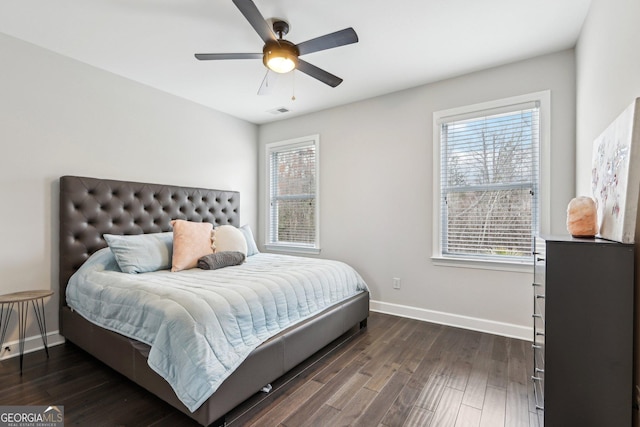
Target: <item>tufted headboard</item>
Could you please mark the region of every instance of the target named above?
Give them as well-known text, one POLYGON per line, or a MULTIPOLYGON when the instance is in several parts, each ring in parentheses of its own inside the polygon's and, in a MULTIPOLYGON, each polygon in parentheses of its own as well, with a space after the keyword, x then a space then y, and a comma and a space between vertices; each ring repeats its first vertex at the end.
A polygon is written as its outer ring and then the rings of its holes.
POLYGON ((239 227, 239 193, 235 191, 226 191, 122 181, 72 176, 64 176, 60 178, 59 277, 61 307, 66 305, 66 285, 71 276, 91 254, 102 248, 107 246, 102 234, 135 234, 171 231, 170 220, 181 219, 200 222, 211 222, 214 226, 228 224, 239 227))

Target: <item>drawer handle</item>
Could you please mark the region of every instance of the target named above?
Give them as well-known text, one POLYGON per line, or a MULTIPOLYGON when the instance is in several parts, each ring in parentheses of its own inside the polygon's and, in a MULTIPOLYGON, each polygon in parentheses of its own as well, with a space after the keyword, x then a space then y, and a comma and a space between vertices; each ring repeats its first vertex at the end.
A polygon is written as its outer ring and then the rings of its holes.
POLYGON ((536 261, 540 262, 541 261, 545 261, 545 258, 543 257, 536 257, 536 261))
POLYGON ((541 378, 536 376, 532 376, 531 379, 534 381, 539 381, 543 380, 541 378))
POLYGON ((541 314, 537 314, 536 313, 532 314, 532 317, 535 318, 542 318, 542 315, 541 314))
POLYGON ((539 336, 545 336, 544 332, 536 332, 536 335, 539 336))
POLYGON ((540 287, 544 285, 537 283, 533 282, 535 283, 532 283, 532 286, 536 287, 540 287))
POLYGON ((538 410, 542 410, 543 412, 544 408, 544 407, 537 405, 535 405, 535 408, 538 410))
POLYGON ((532 348, 535 349, 541 349, 542 347, 542 346, 534 344, 532 344, 532 348))
POLYGON ((535 372, 538 373, 544 373, 544 369, 539 368, 535 368, 535 372))
POLYGON ((545 299, 545 295, 543 294, 536 294, 536 298, 539 299, 545 299))

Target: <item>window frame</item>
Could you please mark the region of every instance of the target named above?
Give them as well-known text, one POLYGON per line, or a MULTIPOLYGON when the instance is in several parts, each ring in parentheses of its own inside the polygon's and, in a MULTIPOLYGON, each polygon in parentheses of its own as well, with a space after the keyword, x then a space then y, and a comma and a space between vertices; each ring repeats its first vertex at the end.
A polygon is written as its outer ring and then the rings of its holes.
POLYGON ((265 249, 269 251, 308 254, 319 254, 321 250, 320 247, 320 196, 319 192, 320 188, 320 138, 318 134, 306 136, 285 140, 265 144, 265 186, 264 190, 265 198, 265 216, 266 220, 264 237, 265 241, 265 249), (288 151, 293 149, 306 147, 315 145, 315 203, 314 222, 315 232, 313 244, 306 244, 291 242, 271 242, 272 211, 271 182, 271 154, 275 151, 288 151))
POLYGON ((539 103, 539 151, 538 180, 537 184, 538 192, 538 230, 534 230, 534 234, 545 233, 549 231, 550 214, 550 90, 543 91, 433 112, 433 215, 432 262, 436 265, 509 271, 529 271, 531 263, 527 260, 505 259, 486 256, 443 255, 443 219, 441 201, 441 123, 450 121, 454 118, 458 120, 480 117, 489 114, 497 114, 508 111, 517 105, 535 102, 539 103))

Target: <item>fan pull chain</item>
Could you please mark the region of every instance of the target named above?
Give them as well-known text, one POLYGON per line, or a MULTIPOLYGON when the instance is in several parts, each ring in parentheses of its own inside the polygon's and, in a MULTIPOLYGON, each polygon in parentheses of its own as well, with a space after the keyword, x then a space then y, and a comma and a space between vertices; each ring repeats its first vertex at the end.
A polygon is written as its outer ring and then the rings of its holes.
POLYGON ((294 101, 296 100, 295 93, 295 69, 292 73, 292 95, 291 100, 294 101))

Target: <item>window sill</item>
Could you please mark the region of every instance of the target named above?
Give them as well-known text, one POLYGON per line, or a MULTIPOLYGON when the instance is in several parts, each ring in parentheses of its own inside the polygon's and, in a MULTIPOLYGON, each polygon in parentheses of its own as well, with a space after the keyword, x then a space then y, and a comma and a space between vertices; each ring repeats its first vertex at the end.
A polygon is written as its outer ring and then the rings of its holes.
POLYGON ((321 251, 320 248, 310 247, 293 246, 285 245, 276 245, 270 244, 272 245, 265 245, 265 250, 273 252, 287 253, 308 254, 316 254, 314 255, 320 254, 321 251))
POLYGON ((452 257, 438 256, 431 256, 433 264, 439 266, 463 268, 479 269, 503 271, 526 273, 533 273, 533 259, 530 261, 507 261, 481 260, 472 258, 452 257))

